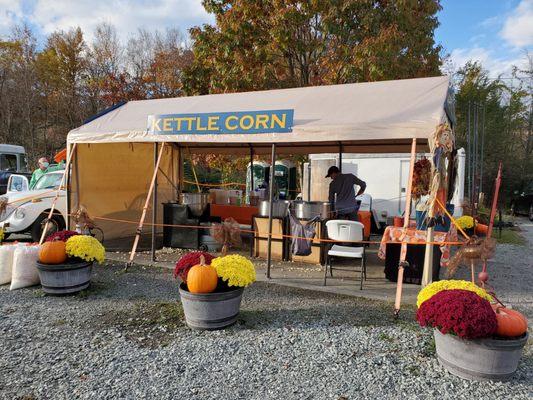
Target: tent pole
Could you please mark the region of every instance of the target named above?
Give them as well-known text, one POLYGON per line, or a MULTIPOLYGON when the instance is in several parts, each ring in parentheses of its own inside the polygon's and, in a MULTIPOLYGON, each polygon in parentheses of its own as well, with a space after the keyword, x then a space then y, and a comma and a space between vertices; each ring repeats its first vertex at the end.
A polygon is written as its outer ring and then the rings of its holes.
POLYGON ((136 234, 132 248, 129 259, 125 266, 125 271, 132 265, 136 252, 142 231, 147 212, 155 182, 157 177, 157 174, 162 157, 165 144, 165 142, 163 142, 157 159, 150 185, 148 191, 146 200, 143 208, 141 217, 136 232, 136 234))
POLYGON ((192 156, 192 154, 189 147, 187 147, 191 163, 191 167, 194 177, 198 192, 199 193, 201 193, 201 189, 199 183, 195 168, 194 163, 192 156))
POLYGON ((157 189, 158 185, 157 178, 157 172, 159 171, 158 158, 158 144, 156 141, 154 144, 154 168, 156 172, 155 177, 152 196, 153 196, 152 209, 152 217, 151 236, 152 234, 151 243, 151 255, 152 261, 156 262, 156 226, 155 226, 157 218, 157 189))
POLYGON ((267 242, 267 270, 266 275, 268 279, 270 279, 271 259, 272 234, 273 222, 273 212, 274 190, 275 169, 276 153, 276 145, 272 143, 271 158, 270 176, 269 183, 269 226, 267 242))
POLYGON ((339 162, 339 169, 342 174, 342 161, 343 147, 342 143, 339 143, 339 158, 338 156, 339 162))
POLYGON ((66 179, 69 173, 70 164, 74 153, 76 149, 76 143, 74 143, 72 147, 68 157, 65 165, 65 169, 63 173, 62 178, 58 187, 49 212, 40 239, 39 244, 43 243, 46 236, 46 233, 48 229, 49 223, 52 218, 55 208, 56 203, 59 197, 59 194, 66 181, 66 179))
MULTIPOLYGON (((407 229, 409 225, 411 210, 411 197, 413 177, 414 167, 416 155, 416 138, 412 138, 412 142, 409 175, 406 196, 404 219, 404 229, 407 229)), ((404 240, 401 245, 400 260, 399 260, 397 284, 395 302, 395 308, 394 313, 396 317, 399 315, 401 305, 401 301, 403 280, 404 267, 407 266, 406 258, 407 248, 407 244, 404 240)))
POLYGON ((183 162, 182 147, 178 145, 178 182, 177 199, 178 203, 180 200, 181 194, 183 190, 183 162))
MULTIPOLYGON (((253 192, 254 190, 254 175, 253 166, 254 168, 253 162, 254 154, 252 145, 250 145, 250 192, 253 192)), ((248 193, 248 198, 250 197, 248 193)))
MULTIPOLYGON (((72 207, 71 200, 71 193, 72 189, 70 188, 69 190, 69 186, 71 186, 71 180, 69 179, 68 178, 66 183, 67 189, 66 197, 67 201, 67 206, 66 225, 66 229, 70 229, 70 222, 71 218, 70 216, 72 207)), ((78 159, 77 154, 77 147, 76 149, 76 156, 71 163, 72 167, 73 168, 71 168, 74 172, 75 170, 76 182, 79 187, 78 181, 77 160, 78 159)), ((79 208, 79 196, 78 199, 78 207, 76 208, 79 208)))

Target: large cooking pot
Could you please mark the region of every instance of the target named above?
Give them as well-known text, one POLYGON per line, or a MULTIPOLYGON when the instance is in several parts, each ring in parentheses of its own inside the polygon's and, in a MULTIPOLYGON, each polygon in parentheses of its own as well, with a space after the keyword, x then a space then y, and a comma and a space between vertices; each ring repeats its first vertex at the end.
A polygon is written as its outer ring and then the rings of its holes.
MULTIPOLYGON (((289 201, 274 201, 273 203, 272 216, 276 218, 282 218, 287 216, 289 207, 289 201)), ((270 203, 267 199, 259 203, 259 215, 263 217, 269 217, 269 207, 270 203)))
POLYGON ((296 218, 309 220, 314 218, 319 215, 321 219, 326 219, 330 217, 330 212, 331 208, 329 202, 310 201, 294 201, 293 204, 293 208, 296 218))
POLYGON ((192 215, 198 217, 202 216, 208 204, 209 200, 209 194, 205 193, 181 193, 180 198, 180 203, 188 206, 190 210, 192 215))

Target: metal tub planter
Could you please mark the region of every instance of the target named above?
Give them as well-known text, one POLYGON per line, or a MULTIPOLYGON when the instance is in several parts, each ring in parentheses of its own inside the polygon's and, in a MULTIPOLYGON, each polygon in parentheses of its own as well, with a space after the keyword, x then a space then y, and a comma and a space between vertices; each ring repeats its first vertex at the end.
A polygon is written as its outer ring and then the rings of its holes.
POLYGON ((179 286, 179 293, 184 312, 186 323, 190 328, 198 330, 216 330, 225 328, 235 323, 239 314, 244 288, 256 280, 255 268, 252 262, 245 257, 236 254, 217 257, 205 252, 192 252, 182 256, 176 265, 175 276, 180 278, 182 282, 179 286))
POLYGON ((197 330, 216 330, 224 328, 236 323, 239 312, 244 288, 241 287, 231 290, 220 292, 197 294, 189 292, 186 285, 182 283, 179 289, 180 297, 187 325, 191 328, 197 330))
POLYGON ((437 355, 440 364, 451 373, 462 378, 478 380, 493 380, 502 381, 509 380, 517 369, 523 348, 528 340, 528 332, 523 337, 516 339, 493 339, 487 338, 483 339, 471 340, 462 339, 454 335, 448 334, 442 334, 438 329, 434 329, 434 335, 437 355))
POLYGON ((90 284, 93 262, 88 262, 77 259, 68 259, 65 263, 59 264, 45 264, 37 261, 37 267, 43 291, 46 293, 56 295, 76 293, 87 288, 90 284))

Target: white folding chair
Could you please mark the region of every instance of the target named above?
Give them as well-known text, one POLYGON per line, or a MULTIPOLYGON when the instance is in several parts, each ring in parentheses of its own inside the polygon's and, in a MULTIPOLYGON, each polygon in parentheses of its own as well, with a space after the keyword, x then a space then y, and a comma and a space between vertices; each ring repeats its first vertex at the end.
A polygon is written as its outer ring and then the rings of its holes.
MULTIPOLYGON (((324 286, 326 285, 327 275, 329 266, 331 278, 333 275, 333 269, 331 261, 332 257, 340 257, 357 259, 361 259, 361 266, 360 289, 362 290, 363 284, 363 280, 366 280, 366 257, 364 244, 350 246, 333 244, 329 249, 327 253, 324 280, 324 286)), ((360 222, 344 220, 331 220, 326 222, 326 226, 328 237, 334 241, 343 242, 355 242, 363 240, 364 225, 360 222)), ((343 268, 334 268, 341 270, 343 268)))

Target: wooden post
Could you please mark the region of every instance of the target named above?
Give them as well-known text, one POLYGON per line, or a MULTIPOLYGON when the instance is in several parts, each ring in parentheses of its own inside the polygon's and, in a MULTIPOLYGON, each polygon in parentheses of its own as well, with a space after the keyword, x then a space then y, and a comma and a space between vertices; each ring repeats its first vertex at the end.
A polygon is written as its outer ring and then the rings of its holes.
MULTIPOLYGON (((411 209, 411 197, 413 176, 416 153, 416 137, 412 141, 409 175, 406 196, 405 210, 404 215, 404 229, 407 229, 409 225, 411 209)), ((395 308, 394 312, 397 317, 400 311, 402 291, 404 267, 406 266, 406 261, 405 261, 407 249, 407 242, 403 241, 402 240, 399 264, 395 303, 395 308)))
POLYGON ((276 153, 276 145, 272 143, 271 158, 270 176, 269 187, 269 226, 267 242, 267 270, 266 275, 270 280, 271 258, 272 237, 273 217, 273 212, 274 190, 275 169, 276 153))
POLYGON ((59 197, 60 192, 65 183, 65 180, 69 172, 70 164, 74 153, 76 148, 76 143, 74 143, 72 147, 68 157, 65 165, 65 169, 58 188, 57 188, 55 196, 52 202, 51 208, 49 212, 48 217, 44 226, 39 243, 41 245, 44 241, 49 224, 49 222, 52 218, 55 208, 56 203, 59 197))
POLYGON ((156 141, 154 144, 154 168, 156 172, 154 182, 152 196, 153 196, 152 209, 152 217, 151 236, 152 234, 151 243, 151 255, 152 261, 156 262, 156 232, 157 210, 157 188, 158 184, 157 179, 157 172, 159 171, 158 158, 158 144, 156 141))
POLYGON ((149 188, 144 206, 142 212, 141 216, 132 248, 129 259, 125 266, 125 269, 132 265, 136 252, 142 230, 146 216, 147 211, 155 183, 160 163, 162 158, 163 152, 165 146, 165 142, 163 142, 158 156, 149 188))
MULTIPOLYGON (((500 187, 501 185, 502 163, 500 161, 496 179, 493 199, 490 218, 488 230, 487 234, 487 238, 490 238, 492 235, 493 228, 495 216, 497 210, 497 206, 499 194, 500 187)), ((501 217, 500 220, 501 222, 501 217)))

